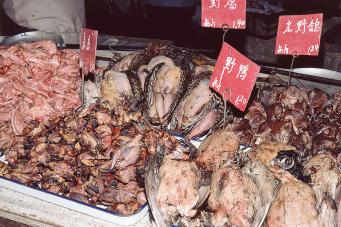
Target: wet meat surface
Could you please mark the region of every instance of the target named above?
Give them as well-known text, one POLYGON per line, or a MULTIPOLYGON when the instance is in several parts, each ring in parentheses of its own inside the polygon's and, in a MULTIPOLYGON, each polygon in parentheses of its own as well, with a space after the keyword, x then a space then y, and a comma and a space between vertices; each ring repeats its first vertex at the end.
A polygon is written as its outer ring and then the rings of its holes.
POLYGON ((0 126, 2 127, 0 141, 0 147, 7 149, 15 140, 7 138, 16 135, 21 135, 25 126, 32 120, 44 121, 53 116, 60 116, 80 106, 80 99, 78 94, 80 87, 79 58, 79 54, 72 50, 58 50, 55 44, 51 41, 40 41, 28 44, 22 44, 6 48, 0 51, 0 65, 2 69, 0 80, 0 126))
POLYGON ((109 210, 125 215, 135 214, 146 202, 146 198, 144 194, 144 172, 145 164, 151 150, 155 150, 160 141, 158 140, 166 133, 151 129, 148 125, 134 123, 129 121, 122 124, 114 116, 111 111, 99 105, 93 105, 80 112, 71 114, 66 117, 55 118, 43 123, 34 122, 24 129, 25 135, 21 142, 12 147, 6 156, 7 165, 0 161, 0 175, 11 179, 83 202, 95 205, 104 205, 109 210), (151 136, 155 140, 148 140, 151 136))
POLYGON ((177 212, 182 215, 191 217, 196 214, 196 210, 194 208, 197 203, 199 199, 199 190, 198 192, 199 184, 199 180, 200 176, 198 173, 198 168, 193 164, 188 162, 166 159, 160 169, 160 183, 157 195, 157 203, 160 207, 161 212, 167 217, 175 216, 177 212))

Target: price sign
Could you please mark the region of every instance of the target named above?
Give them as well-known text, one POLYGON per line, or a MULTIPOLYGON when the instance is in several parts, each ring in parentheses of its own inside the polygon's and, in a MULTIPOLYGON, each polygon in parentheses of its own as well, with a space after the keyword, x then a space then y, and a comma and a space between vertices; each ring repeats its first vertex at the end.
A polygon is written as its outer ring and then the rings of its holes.
POLYGON ((202 0, 202 9, 201 26, 204 27, 218 28, 222 28, 225 23, 229 28, 236 29, 245 29, 246 23, 246 0, 202 0))
POLYGON ((220 53, 210 81, 210 87, 220 94, 221 94, 223 98, 231 103, 241 111, 245 111, 246 107, 261 67, 257 65, 244 56, 232 47, 225 42, 220 53))
POLYGON ((93 72, 95 71, 96 51, 97 47, 97 43, 98 31, 89 29, 84 29, 84 27, 81 31, 80 44, 80 66, 86 74, 89 72, 93 72))
POLYGON ((279 21, 276 42, 275 54, 280 55, 306 55, 317 56, 319 52, 321 34, 322 28, 323 18, 323 14, 311 14, 307 15, 300 15, 280 16, 279 21))

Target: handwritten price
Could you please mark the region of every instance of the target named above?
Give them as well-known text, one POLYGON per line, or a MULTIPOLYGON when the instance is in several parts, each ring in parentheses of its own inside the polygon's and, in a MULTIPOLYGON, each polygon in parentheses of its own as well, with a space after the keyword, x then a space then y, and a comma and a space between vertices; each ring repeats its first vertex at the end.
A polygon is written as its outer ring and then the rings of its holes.
POLYGON ((316 53, 320 52, 319 51, 319 44, 314 44, 316 45, 312 45, 308 47, 308 49, 307 54, 310 55, 315 52, 316 53))
POLYGON ((237 105, 237 106, 241 104, 242 104, 246 105, 247 103, 247 99, 242 95, 238 95, 235 101, 235 105, 237 105))
POLYGON ((246 22, 244 21, 246 20, 240 19, 236 20, 233 22, 233 28, 236 29, 242 28, 245 27, 246 22))

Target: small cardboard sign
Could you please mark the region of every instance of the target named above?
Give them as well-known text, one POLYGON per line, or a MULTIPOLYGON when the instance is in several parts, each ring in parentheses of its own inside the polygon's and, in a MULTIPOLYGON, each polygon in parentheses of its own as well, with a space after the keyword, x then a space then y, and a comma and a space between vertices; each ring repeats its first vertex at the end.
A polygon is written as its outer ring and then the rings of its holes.
POLYGON ((319 52, 320 43, 321 35, 323 20, 323 15, 321 12, 320 14, 298 15, 287 15, 279 17, 279 21, 276 42, 275 54, 280 55, 306 55, 317 56, 319 52))
POLYGON ((244 56, 232 47, 226 43, 224 43, 218 58, 217 62, 210 80, 210 87, 220 94, 225 100, 230 102, 237 108, 242 111, 245 111, 248 102, 259 72, 261 67, 259 66, 244 56))
POLYGON ((97 47, 97 43, 98 31, 89 29, 84 29, 84 27, 81 31, 80 42, 80 66, 83 70, 86 75, 89 72, 95 72, 96 52, 97 47))
POLYGON ((246 0, 202 0, 202 7, 201 26, 204 27, 217 28, 221 28, 225 25, 227 25, 229 29, 245 29, 246 23, 246 0))

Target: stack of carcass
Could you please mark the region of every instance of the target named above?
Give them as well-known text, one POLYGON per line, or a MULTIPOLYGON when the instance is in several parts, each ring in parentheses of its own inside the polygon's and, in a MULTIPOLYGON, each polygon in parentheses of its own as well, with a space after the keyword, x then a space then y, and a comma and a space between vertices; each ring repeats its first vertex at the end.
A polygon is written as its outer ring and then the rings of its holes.
MULTIPOLYGON (((73 111, 61 116, 70 107, 76 108, 79 104, 79 77, 74 77, 76 83, 66 83, 69 89, 61 96, 62 82, 52 88, 43 85, 58 82, 54 75, 62 75, 70 69, 65 65, 72 57, 63 60, 59 57, 74 52, 63 50, 50 51, 45 43, 36 43, 27 48, 27 44, 11 47, 1 54, 6 77, 0 82, 10 86, 12 92, 21 92, 19 96, 6 92, 9 110, 1 111, 7 114, 3 124, 21 136, 16 143, 5 145, 8 164, 1 164, 0 172, 3 176, 88 203, 105 206, 110 210, 124 214, 133 214, 146 202, 145 193, 156 223, 160 226, 169 226, 173 224, 183 226, 336 226, 338 219, 336 215, 341 193, 340 185, 341 117, 341 92, 331 96, 318 89, 304 90, 294 86, 260 86, 256 88, 246 112, 242 113, 228 105, 226 118, 223 119, 224 106, 221 97, 209 88, 209 81, 215 62, 204 56, 188 49, 173 47, 153 47, 124 56, 111 67, 103 72, 99 88, 91 84, 89 91, 100 96, 96 103, 81 111, 73 111), (10 102, 12 99, 32 105, 57 107, 56 97, 63 97, 65 105, 57 115, 52 114, 36 115, 20 106, 10 102), (12 77, 34 81, 23 88, 12 85, 12 77), (26 74, 11 74, 9 70, 14 64, 22 70, 29 68, 33 76, 26 74), (25 110, 21 121, 26 123, 26 129, 16 127, 18 111, 25 110), (34 82, 42 67, 51 74, 44 74, 48 79, 34 82), (197 150, 190 142, 204 135, 207 135, 197 150), (75 106, 67 105, 67 97, 76 99, 75 106), (35 53, 35 57, 23 58, 28 50, 35 53), (25 93, 28 85, 33 93, 25 93), (177 140, 172 135, 181 136, 182 140, 177 140), (53 69, 55 61, 60 64, 53 69), (37 102, 42 99, 47 102, 37 102)), ((3 128, 0 133, 7 133, 3 128)))
POLYGON ((60 116, 80 106, 79 90, 80 90, 79 56, 74 50, 58 50, 56 45, 51 41, 41 41, 36 43, 15 45, 10 47, 2 47, 0 50, 0 148, 7 149, 12 145, 15 140, 14 135, 21 135, 23 129, 30 121, 34 120, 43 121, 52 116, 60 116))
POLYGON ((341 148, 341 105, 340 92, 331 97, 326 93, 318 89, 304 91, 295 86, 259 89, 259 94, 251 103, 244 117, 234 117, 233 122, 209 135, 200 146, 193 160, 176 160, 162 153, 151 160, 148 164, 148 172, 145 186, 150 204, 154 204, 153 212, 160 227, 175 223, 182 226, 337 226, 341 224, 340 218, 337 214, 341 198, 341 176, 340 172, 341 148), (173 185, 171 190, 166 190, 169 185, 173 185))
POLYGON ((18 181, 27 185, 69 197, 76 200, 94 205, 102 205, 107 209, 125 215, 135 214, 146 202, 144 191, 144 166, 148 155, 155 152, 157 144, 163 144, 172 143, 172 149, 177 148, 177 141, 161 131, 155 130, 144 124, 139 122, 139 114, 128 115, 129 121, 123 122, 118 118, 114 117, 112 112, 98 105, 93 105, 80 112, 70 114, 65 117, 56 117, 44 122, 33 121, 23 131, 23 142, 14 144, 5 156, 9 165, 2 164, 0 174, 7 178, 18 181))

